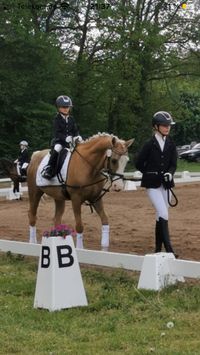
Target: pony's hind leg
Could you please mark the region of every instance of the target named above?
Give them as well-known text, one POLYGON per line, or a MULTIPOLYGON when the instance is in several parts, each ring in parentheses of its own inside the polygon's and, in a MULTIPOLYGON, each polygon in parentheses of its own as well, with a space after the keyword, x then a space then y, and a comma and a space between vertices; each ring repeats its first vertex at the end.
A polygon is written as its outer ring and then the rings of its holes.
POLYGON ((36 229, 37 211, 38 206, 42 195, 45 193, 38 189, 35 193, 36 194, 30 193, 30 189, 29 192, 29 209, 28 213, 29 221, 29 243, 37 243, 36 229))
POLYGON ((101 199, 94 203, 94 207, 101 220, 102 225, 101 242, 101 246, 102 250, 108 250, 109 244, 109 227, 108 218, 104 210, 103 202, 102 199, 101 199))

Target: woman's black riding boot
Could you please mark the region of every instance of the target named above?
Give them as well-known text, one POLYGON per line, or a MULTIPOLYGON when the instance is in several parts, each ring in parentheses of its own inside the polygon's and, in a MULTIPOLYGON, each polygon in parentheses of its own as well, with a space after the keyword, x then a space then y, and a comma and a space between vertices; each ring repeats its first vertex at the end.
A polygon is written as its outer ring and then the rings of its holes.
POLYGON ((168 221, 160 217, 159 219, 160 229, 162 236, 163 243, 166 251, 168 253, 173 253, 176 258, 178 257, 177 253, 176 255, 172 247, 170 240, 168 225, 168 221))
POLYGON ((155 253, 161 252, 162 248, 162 236, 160 226, 160 221, 156 221, 155 230, 155 253))

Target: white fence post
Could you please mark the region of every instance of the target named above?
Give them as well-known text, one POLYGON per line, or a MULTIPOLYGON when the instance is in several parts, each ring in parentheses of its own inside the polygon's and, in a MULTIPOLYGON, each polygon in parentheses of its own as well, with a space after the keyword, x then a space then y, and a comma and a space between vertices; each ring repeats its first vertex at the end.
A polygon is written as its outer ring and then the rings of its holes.
POLYGON ((160 253, 150 254, 145 255, 139 280, 138 287, 140 289, 145 289, 158 291, 167 286, 174 284, 178 281, 184 281, 184 279, 176 276, 177 275, 172 275, 170 268, 169 261, 171 259, 176 259, 172 253, 160 253))

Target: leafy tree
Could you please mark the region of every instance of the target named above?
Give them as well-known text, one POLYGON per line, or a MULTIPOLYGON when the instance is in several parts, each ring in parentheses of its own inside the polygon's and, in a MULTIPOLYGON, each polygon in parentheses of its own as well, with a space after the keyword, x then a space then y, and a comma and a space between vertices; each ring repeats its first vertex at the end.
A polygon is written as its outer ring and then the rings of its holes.
POLYGON ((1 55, 0 78, 1 89, 0 96, 0 102, 1 106, 0 119, 1 140, 0 149, 0 156, 5 155, 15 157, 19 141, 25 139, 29 141, 32 150, 36 150, 49 145, 49 138, 51 131, 51 118, 55 111, 54 103, 56 97, 65 89, 64 74, 65 62, 62 53, 59 48, 51 44, 45 34, 40 33, 39 35, 33 31, 31 22, 26 13, 21 12, 16 10, 16 3, 9 4, 4 21, 5 29, 1 31, 0 44, 1 55), (12 35, 15 30, 15 37, 12 35), (18 23, 21 22, 21 27, 18 23))
MULTIPOLYGON (((151 118, 154 111, 164 109, 174 113, 184 128, 185 140, 188 133, 184 116, 188 108, 183 108, 183 87, 186 82, 193 97, 196 95, 195 90, 190 90, 194 83, 189 78, 199 78, 199 12, 184 11, 179 0, 171 2, 160 0, 121 0, 117 2, 110 2, 111 6, 104 8, 99 1, 95 9, 90 0, 69 0, 64 9, 62 0, 57 0, 53 2, 41 0, 40 4, 35 0, 23 1, 19 7, 14 0, 10 0, 8 8, 0 18, 1 31, 0 42, 2 57, 2 66, 0 70, 0 81, 2 89, 0 96, 2 107, 0 118, 0 126, 3 139, 0 147, 2 152, 13 151, 13 147, 20 138, 22 133, 31 134, 25 138, 32 140, 33 129, 37 136, 32 143, 34 150, 47 144, 50 130, 50 122, 48 118, 54 110, 53 104, 56 96, 63 92, 72 97, 74 104, 74 113, 83 135, 87 136, 102 130, 107 130, 125 138, 136 136, 136 149, 151 132, 151 118), (9 129, 12 133, 7 141, 9 129)), ((176 138, 180 141, 180 134, 176 130, 176 138)), ((190 111, 191 117, 194 117, 194 112, 190 111)))
POLYGON ((187 92, 182 92, 180 95, 181 111, 180 109, 181 116, 181 120, 178 122, 175 134, 176 141, 181 145, 182 144, 190 143, 193 141, 199 142, 200 138, 200 95, 198 94, 191 93, 187 92))

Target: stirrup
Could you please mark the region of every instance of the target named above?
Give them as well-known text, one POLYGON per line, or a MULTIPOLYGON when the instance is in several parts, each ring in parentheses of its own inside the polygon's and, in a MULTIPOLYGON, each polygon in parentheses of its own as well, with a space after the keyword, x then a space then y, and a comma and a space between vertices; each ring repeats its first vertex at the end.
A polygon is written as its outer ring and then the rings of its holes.
POLYGON ((48 172, 48 167, 41 172, 41 176, 46 179, 50 180, 53 176, 52 172, 50 172, 52 173, 48 172))

